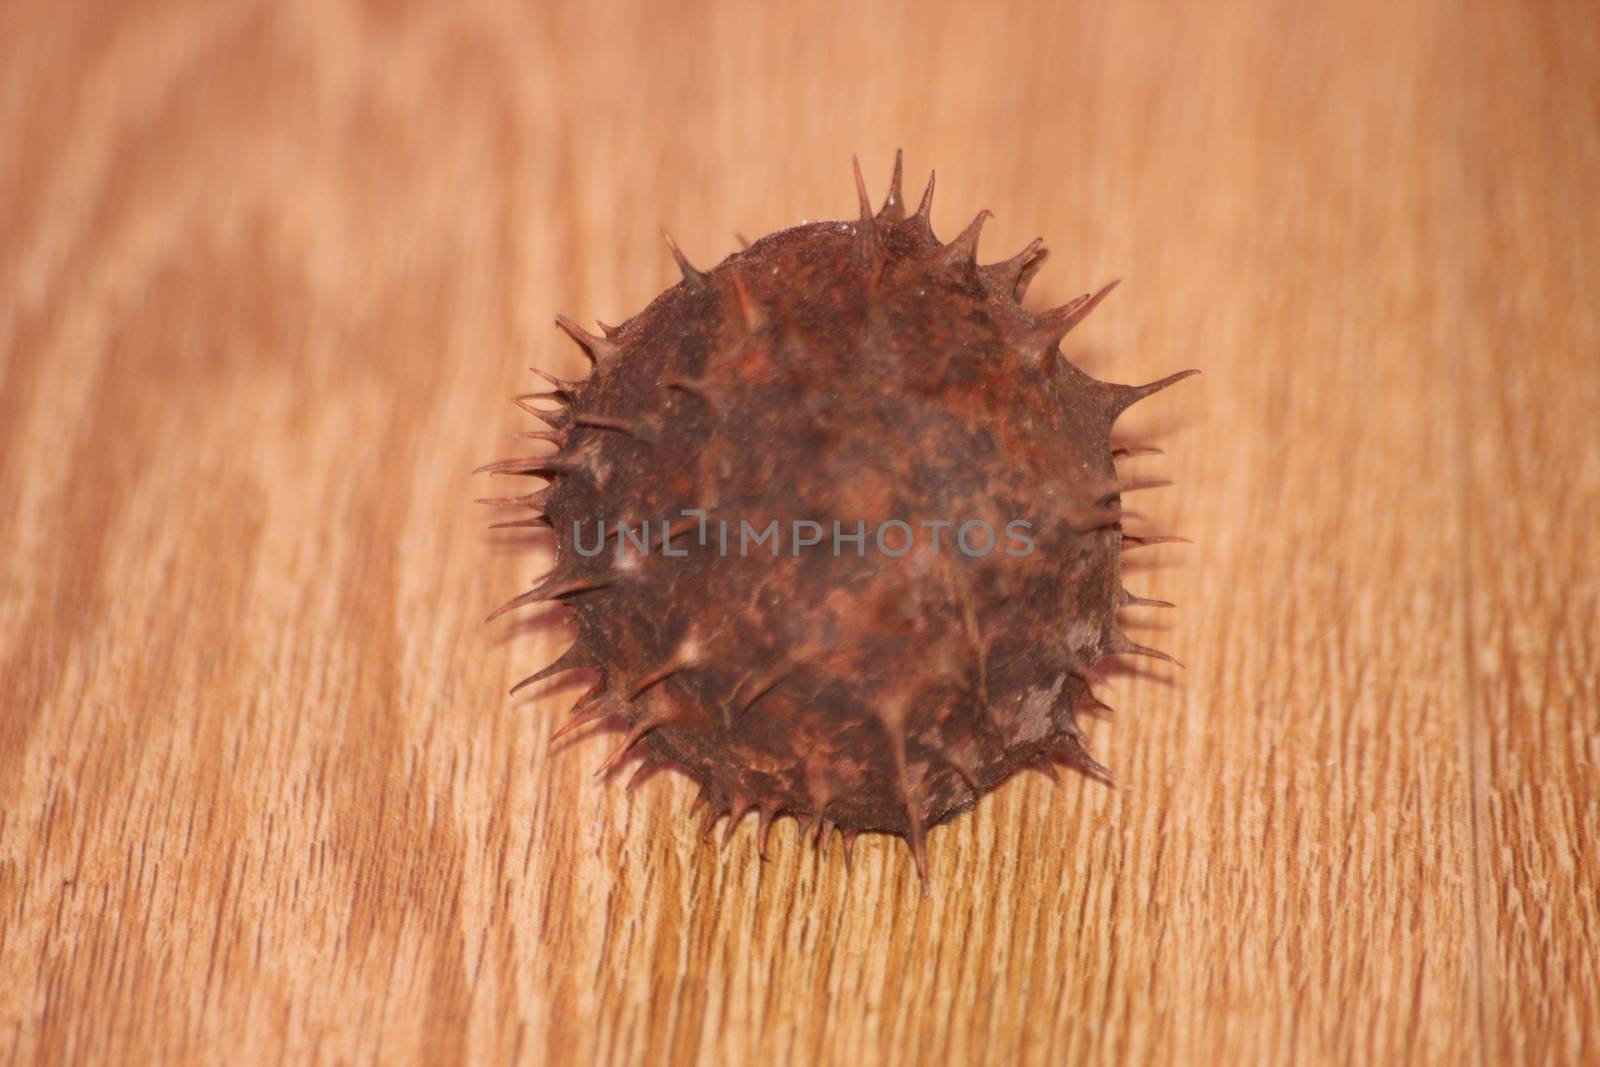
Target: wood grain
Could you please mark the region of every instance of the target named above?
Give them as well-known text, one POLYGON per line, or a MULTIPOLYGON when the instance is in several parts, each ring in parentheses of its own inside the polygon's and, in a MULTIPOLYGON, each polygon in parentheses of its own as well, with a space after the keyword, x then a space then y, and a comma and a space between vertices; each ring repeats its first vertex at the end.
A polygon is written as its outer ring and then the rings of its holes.
POLYGON ((4 1063, 949 1063, 1594 1063, 1600 1060, 1600 260, 1600 17, 1586 4, 884 5, 146 3, 66 6, 20 0, 0 9, 0 1001, 4 1063), (1067 347, 1099 376, 1139 382, 1191 364, 1206 373, 1129 416, 1126 433, 1166 448, 1136 467, 1179 483, 1143 504, 1151 529, 1196 538, 1135 561, 1130 588, 1183 605, 1171 618, 1127 618, 1189 664, 1188 672, 1124 670, 1107 680, 1119 715, 1090 735, 1124 786, 1022 777, 929 838, 935 893, 921 900, 908 853, 888 838, 820 859, 782 823, 763 862, 747 826, 723 853, 696 841, 683 780, 590 781, 612 737, 545 740, 575 694, 571 683, 505 698, 509 682, 550 660, 569 636, 557 617, 481 625, 483 613, 543 569, 549 546, 485 532, 468 469, 502 451, 528 364, 578 371, 550 318, 625 318, 673 278, 657 226, 709 263, 745 235, 852 211, 851 152, 880 192, 898 145, 913 175, 940 168, 936 229, 949 236, 986 205, 992 259, 1043 233, 1053 252, 1030 300, 1056 303, 1117 274, 1125 284, 1067 347))

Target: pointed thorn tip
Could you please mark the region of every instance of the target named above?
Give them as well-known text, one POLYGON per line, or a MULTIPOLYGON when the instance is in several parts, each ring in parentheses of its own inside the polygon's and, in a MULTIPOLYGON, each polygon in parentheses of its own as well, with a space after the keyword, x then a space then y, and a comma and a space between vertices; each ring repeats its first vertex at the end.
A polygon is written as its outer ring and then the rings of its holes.
POLYGON ((661 233, 682 275, 684 282, 692 287, 701 287, 705 281, 705 275, 691 264, 667 229, 663 227, 661 233))
POLYGON ((928 181, 918 207, 914 216, 921 221, 924 227, 931 233, 931 211, 936 183, 936 172, 930 171, 928 181))
POLYGON ((858 196, 859 218, 862 223, 870 223, 872 216, 870 201, 859 162, 859 158, 853 154, 852 161, 854 180, 858 196))
POLYGON ((883 205, 878 217, 893 221, 903 218, 904 213, 902 198, 902 181, 903 151, 897 148, 889 190, 883 205))
POLYGON ((1140 386, 1112 386, 1112 410, 1114 415, 1118 415, 1133 404, 1182 381, 1201 373, 1199 369, 1190 368, 1140 386))

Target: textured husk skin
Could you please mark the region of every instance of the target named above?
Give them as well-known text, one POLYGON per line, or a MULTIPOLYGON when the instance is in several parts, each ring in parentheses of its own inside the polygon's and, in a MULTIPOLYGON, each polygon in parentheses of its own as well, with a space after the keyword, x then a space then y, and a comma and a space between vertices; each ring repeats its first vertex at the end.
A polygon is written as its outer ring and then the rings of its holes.
POLYGON ((1122 530, 1110 429, 1120 411, 1148 391, 1094 381, 1061 356, 1057 343, 1086 301, 1037 315, 1017 300, 1038 253, 982 268, 973 259, 981 218, 950 246, 936 241, 923 210, 903 218, 896 190, 877 217, 804 225, 767 236, 704 274, 685 264, 685 278, 604 339, 579 336, 595 362, 587 380, 557 384, 559 407, 541 415, 555 427, 556 460, 496 469, 549 476, 550 488, 519 501, 540 509, 559 538, 555 570, 524 602, 559 596, 575 611, 578 639, 552 670, 591 667, 600 678, 575 710, 583 721, 618 714, 632 726, 620 752, 643 747, 648 764, 672 763, 702 784, 710 818, 758 809, 763 826, 788 813, 821 827, 905 835, 922 865, 923 829, 967 808, 1021 767, 1062 761, 1105 777, 1086 750, 1075 714, 1092 699, 1084 675, 1104 655, 1140 650, 1118 631, 1122 530), (938 553, 922 520, 985 521, 996 537, 987 556, 959 551, 956 525, 942 528, 938 553), (899 559, 879 552, 873 531, 892 518, 914 527, 916 548, 899 559), (614 524, 650 522, 649 554, 618 550, 614 524), (740 551, 740 520, 759 531, 776 519, 783 534, 779 557, 765 543, 740 551), (820 523, 822 543, 793 552, 793 521, 820 523), (848 534, 865 524, 864 555, 850 542, 834 554, 834 521, 848 534), (591 551, 601 521, 608 541, 597 557, 575 551, 575 524, 591 551), (1028 521, 1032 552, 1005 531, 1014 519, 1028 521), (663 519, 672 524, 671 557, 662 553, 663 519), (728 523, 728 552, 719 551, 719 519, 728 523), (707 514, 703 530, 686 508, 707 514))

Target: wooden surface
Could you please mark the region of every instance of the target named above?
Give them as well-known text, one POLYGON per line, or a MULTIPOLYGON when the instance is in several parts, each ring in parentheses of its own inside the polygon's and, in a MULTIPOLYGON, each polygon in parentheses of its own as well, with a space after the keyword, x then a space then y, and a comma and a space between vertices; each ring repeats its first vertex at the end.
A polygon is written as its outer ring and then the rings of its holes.
POLYGON ((12 0, 0 13, 0 1063, 337 1063, 1600 1063, 1600 210, 1600 18, 1590 4, 1098 5, 789 5, 59 4, 12 0), (695 840, 684 780, 590 780, 613 735, 547 743, 576 686, 504 694, 568 639, 560 622, 482 625, 483 613, 543 569, 547 550, 487 532, 470 467, 503 453, 529 365, 579 370, 551 317, 626 318, 675 276, 658 225, 706 264, 771 228, 853 213, 852 151, 880 196, 898 144, 912 185, 939 168, 935 227, 947 237, 988 206, 987 259, 1045 234, 1053 253, 1029 300, 1042 307, 1119 275, 1121 290, 1068 341, 1068 354, 1098 376, 1138 382, 1190 365, 1206 373, 1130 415, 1126 431, 1167 450, 1125 468, 1178 482, 1139 501, 1151 529, 1197 540, 1134 558, 1129 587, 1182 608, 1128 619, 1190 666, 1109 678, 1118 717, 1090 734, 1123 788, 1025 775, 929 838, 934 895, 920 900, 908 851, 891 839, 863 838, 852 873, 800 846, 788 821, 758 861, 752 819, 723 854, 695 840))

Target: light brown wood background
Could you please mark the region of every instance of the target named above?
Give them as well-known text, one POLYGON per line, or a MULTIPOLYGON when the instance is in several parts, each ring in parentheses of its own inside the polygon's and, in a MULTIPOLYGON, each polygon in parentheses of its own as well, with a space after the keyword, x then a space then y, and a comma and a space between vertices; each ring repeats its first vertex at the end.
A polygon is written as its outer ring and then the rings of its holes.
POLYGON ((1594 5, 1410 3, 778 5, 171 3, 93 5, 11 0, 0 18, 0 1063, 900 1063, 1600 1063, 1600 31, 1594 5), (1130 414, 1127 431, 1168 450, 1126 468, 1178 482, 1139 501, 1148 529, 1197 540, 1132 558, 1130 588, 1181 603, 1178 613, 1128 613, 1134 632, 1190 665, 1109 678, 1117 718, 1091 733, 1123 788, 1025 775, 929 838, 934 894, 924 901, 898 841, 863 838, 853 872, 802 847, 786 821, 759 862, 752 820, 720 855, 692 833, 689 784, 660 774, 635 791, 589 778, 614 735, 548 744, 576 685, 504 693, 568 639, 562 625, 480 620, 543 568, 547 550, 487 532, 471 466, 505 453, 529 365, 578 370, 551 317, 626 318, 675 277, 658 225, 706 265, 771 228, 854 213, 849 156, 859 151, 876 198, 902 144, 912 187, 938 167, 937 229, 947 237, 988 206, 987 259, 1045 234, 1054 252, 1029 299, 1056 303, 1115 275, 1125 284, 1067 345, 1098 376, 1140 382, 1188 365, 1206 373, 1130 414))

